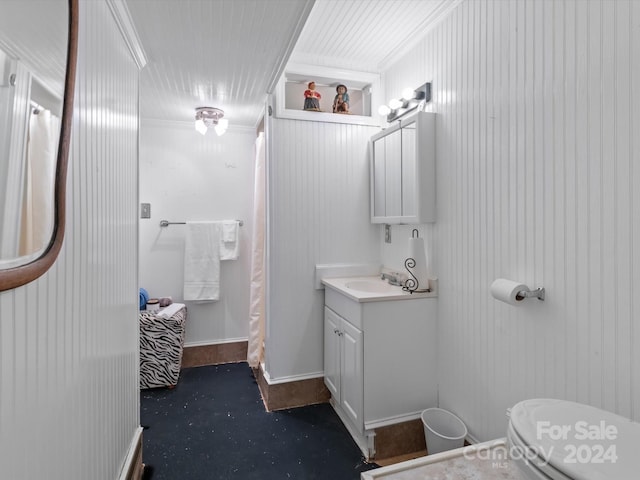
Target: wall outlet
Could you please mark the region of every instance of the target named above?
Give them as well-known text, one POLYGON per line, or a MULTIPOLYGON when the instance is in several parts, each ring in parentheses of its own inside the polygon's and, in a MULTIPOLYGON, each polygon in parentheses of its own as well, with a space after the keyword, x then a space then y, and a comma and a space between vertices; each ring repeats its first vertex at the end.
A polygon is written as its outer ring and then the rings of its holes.
POLYGON ((385 243, 391 243, 391 225, 387 224, 384 225, 385 229, 385 243))
POLYGON ((151 218, 151 208, 150 203, 141 203, 141 209, 140 218, 146 219, 151 218))

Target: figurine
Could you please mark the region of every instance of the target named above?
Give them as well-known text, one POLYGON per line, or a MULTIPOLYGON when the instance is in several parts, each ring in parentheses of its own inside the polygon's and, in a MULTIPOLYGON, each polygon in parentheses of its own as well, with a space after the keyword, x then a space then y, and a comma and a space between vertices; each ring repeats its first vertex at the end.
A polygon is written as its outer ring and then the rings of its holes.
POLYGON ((347 87, 341 84, 336 87, 337 94, 334 99, 333 108, 333 113, 349 113, 349 96, 347 92, 347 87))
POLYGON ((319 99, 321 99, 321 94, 315 90, 315 82, 312 81, 308 83, 308 89, 304 93, 305 100, 303 109, 307 111, 320 111, 319 99))

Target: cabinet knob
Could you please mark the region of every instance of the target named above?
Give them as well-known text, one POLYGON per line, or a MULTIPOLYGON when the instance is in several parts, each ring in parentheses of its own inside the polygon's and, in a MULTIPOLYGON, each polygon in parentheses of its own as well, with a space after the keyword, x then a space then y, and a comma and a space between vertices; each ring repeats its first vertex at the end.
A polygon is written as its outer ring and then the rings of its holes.
POLYGON ((340 332, 337 328, 335 329, 334 330, 334 334, 338 334, 339 336, 340 332))

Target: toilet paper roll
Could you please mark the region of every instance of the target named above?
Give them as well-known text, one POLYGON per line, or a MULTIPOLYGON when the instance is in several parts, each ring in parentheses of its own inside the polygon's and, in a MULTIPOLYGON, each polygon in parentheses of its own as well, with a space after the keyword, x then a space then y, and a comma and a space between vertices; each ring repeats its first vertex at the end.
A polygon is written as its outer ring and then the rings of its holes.
POLYGON ((529 289, 526 285, 509 280, 500 278, 495 280, 492 284, 490 288, 492 296, 496 299, 512 305, 518 305, 525 298, 517 296, 518 292, 523 291, 528 291, 529 289))
POLYGON ((425 250, 424 239, 420 238, 410 237, 408 247, 409 253, 409 257, 414 259, 416 263, 414 268, 411 270, 418 282, 417 290, 425 290, 429 288, 427 263, 425 250))

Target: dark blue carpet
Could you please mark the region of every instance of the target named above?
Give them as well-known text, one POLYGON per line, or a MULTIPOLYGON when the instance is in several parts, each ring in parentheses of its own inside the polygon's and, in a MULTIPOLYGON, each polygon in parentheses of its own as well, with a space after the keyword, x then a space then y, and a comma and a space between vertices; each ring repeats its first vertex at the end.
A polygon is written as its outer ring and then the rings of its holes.
POLYGON ((315 405, 274 412, 266 412, 251 370, 246 363, 239 363, 183 369, 178 384, 174 389, 154 389, 141 391, 141 423, 145 428, 143 435, 143 461, 147 466, 144 479, 163 480, 253 480, 278 480, 289 479, 312 480, 358 480, 361 472, 378 466, 366 463, 359 449, 329 404, 315 405))

